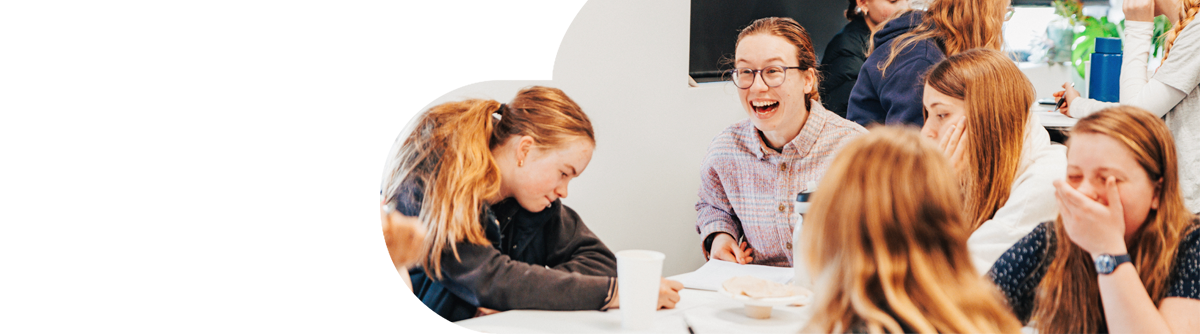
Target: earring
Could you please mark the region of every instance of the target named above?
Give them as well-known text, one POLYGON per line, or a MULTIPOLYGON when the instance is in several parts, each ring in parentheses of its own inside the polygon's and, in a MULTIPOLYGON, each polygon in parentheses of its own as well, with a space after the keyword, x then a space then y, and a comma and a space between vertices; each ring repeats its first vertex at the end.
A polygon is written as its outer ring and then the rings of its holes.
POLYGON ((519 160, 518 163, 518 167, 523 167, 523 160, 519 160))
POLYGON ((858 14, 866 14, 866 12, 867 10, 860 6, 858 8, 857 6, 855 12, 858 14))

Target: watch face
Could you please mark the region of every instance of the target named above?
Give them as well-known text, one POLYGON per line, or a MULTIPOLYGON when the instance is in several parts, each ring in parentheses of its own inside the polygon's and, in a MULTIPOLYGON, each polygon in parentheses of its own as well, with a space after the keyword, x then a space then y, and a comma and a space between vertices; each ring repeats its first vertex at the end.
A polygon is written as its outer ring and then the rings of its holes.
POLYGON ((1110 274, 1115 268, 1115 261, 1112 255, 1106 254, 1101 254, 1095 261, 1096 270, 1100 274, 1110 274))

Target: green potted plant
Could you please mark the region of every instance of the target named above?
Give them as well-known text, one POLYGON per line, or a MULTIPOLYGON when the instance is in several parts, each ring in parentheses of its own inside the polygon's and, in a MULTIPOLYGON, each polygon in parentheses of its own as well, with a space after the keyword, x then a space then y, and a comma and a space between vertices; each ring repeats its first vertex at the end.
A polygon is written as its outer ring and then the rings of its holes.
MULTIPOLYGON (((1090 56, 1094 51, 1096 37, 1104 37, 1123 38, 1124 20, 1118 23, 1110 22, 1107 17, 1096 18, 1091 16, 1087 16, 1082 13, 1083 6, 1080 0, 1054 0, 1055 13, 1066 19, 1075 26, 1074 35, 1074 42, 1072 43, 1071 62, 1081 78, 1086 74, 1085 62, 1090 60, 1090 56)), ((1152 39, 1152 56, 1157 57, 1162 45, 1165 34, 1170 28, 1170 24, 1165 16, 1160 15, 1154 19, 1154 31, 1152 39)))

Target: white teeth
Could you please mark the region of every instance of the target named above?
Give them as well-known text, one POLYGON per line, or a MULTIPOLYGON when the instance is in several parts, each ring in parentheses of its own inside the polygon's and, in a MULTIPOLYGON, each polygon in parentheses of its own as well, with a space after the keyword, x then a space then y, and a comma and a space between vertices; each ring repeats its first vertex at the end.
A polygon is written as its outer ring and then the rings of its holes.
POLYGON ((752 101, 752 106, 757 107, 762 107, 776 104, 778 102, 772 101, 752 101))

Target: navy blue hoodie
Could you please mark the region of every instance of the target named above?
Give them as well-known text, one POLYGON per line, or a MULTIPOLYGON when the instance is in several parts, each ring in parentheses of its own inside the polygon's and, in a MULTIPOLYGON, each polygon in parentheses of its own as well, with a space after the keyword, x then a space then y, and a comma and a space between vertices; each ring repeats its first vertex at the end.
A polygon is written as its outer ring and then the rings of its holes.
POLYGON ((919 41, 901 50, 887 69, 885 76, 879 67, 890 54, 892 43, 899 36, 912 30, 921 23, 924 11, 912 11, 890 21, 874 35, 874 49, 862 66, 856 84, 851 92, 847 112, 847 118, 864 126, 874 123, 923 125, 924 121, 922 100, 925 74, 934 65, 946 58, 943 49, 937 41, 929 39, 919 41))

